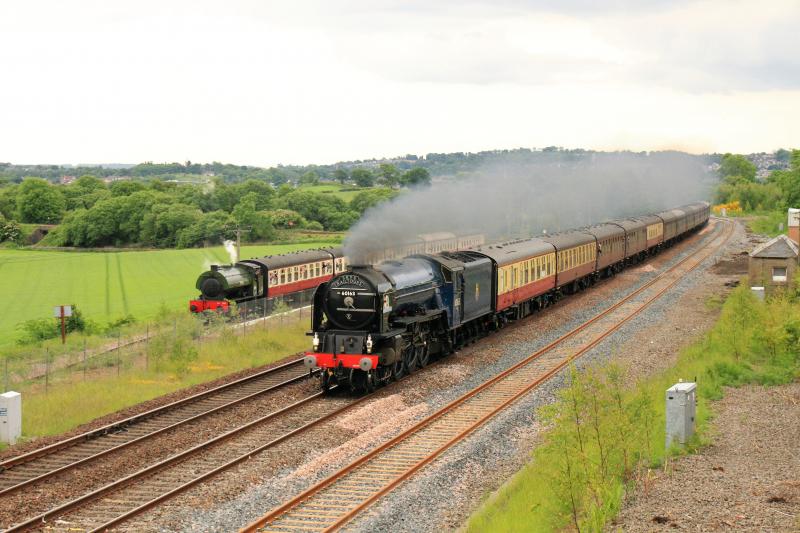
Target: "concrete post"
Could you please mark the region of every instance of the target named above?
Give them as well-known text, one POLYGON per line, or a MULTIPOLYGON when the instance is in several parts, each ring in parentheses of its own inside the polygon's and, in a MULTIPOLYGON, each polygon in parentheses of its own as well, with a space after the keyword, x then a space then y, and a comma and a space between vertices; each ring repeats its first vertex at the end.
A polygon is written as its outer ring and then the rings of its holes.
POLYGON ((13 445, 21 435, 21 393, 10 391, 0 394, 0 441, 13 445))

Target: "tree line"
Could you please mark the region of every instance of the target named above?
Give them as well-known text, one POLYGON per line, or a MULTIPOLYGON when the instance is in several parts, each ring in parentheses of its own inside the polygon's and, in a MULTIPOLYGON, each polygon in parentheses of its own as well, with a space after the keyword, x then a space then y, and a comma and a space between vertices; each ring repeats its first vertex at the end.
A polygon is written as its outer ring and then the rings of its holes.
POLYGON ((777 210, 800 205, 800 150, 780 150, 775 154, 779 160, 788 160, 790 168, 786 169, 773 170, 764 181, 757 181, 756 176, 757 170, 755 165, 744 156, 736 154, 724 154, 721 159, 719 172, 722 180, 716 191, 715 202, 719 204, 726 204, 737 201, 745 211, 762 210, 777 210))
POLYGON ((414 155, 407 155, 388 163, 375 160, 342 162, 328 165, 280 165, 267 168, 227 164, 216 162, 201 164, 188 161, 184 162, 160 163, 146 162, 135 165, 87 166, 31 165, 13 165, 9 163, 0 163, 0 182, 20 183, 29 176, 36 176, 55 183, 65 175, 79 176, 90 175, 102 178, 129 177, 144 181, 153 180, 197 181, 199 177, 215 177, 226 183, 239 183, 249 180, 263 181, 278 186, 287 183, 313 183, 320 180, 329 181, 352 182, 365 188, 376 184, 384 184, 388 186, 421 184, 430 181, 430 171, 426 166, 425 160, 414 155))
MULTIPOLYGON (((238 227, 246 229, 242 236, 251 241, 272 240, 278 228, 293 228, 315 230, 344 231, 357 221, 367 209, 398 194, 393 187, 370 188, 361 191, 349 202, 335 196, 287 184, 277 187, 263 180, 249 179, 239 183, 226 183, 219 178, 203 183, 179 183, 160 181, 120 180, 107 184, 96 176, 84 175, 68 185, 55 185, 42 178, 25 178, 20 184, 8 183, 0 187, 0 240, 18 241, 21 236, 17 222, 60 225, 47 236, 48 245, 86 247, 136 245, 156 247, 191 247, 233 238, 238 227)), ((429 182, 428 176, 415 183, 406 178, 405 185, 429 182)))

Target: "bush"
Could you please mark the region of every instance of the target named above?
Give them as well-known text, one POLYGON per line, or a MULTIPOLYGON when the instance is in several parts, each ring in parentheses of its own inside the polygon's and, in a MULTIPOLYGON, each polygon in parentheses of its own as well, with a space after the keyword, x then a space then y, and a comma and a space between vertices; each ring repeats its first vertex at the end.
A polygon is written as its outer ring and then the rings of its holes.
POLYGON ((129 314, 125 316, 115 320, 109 322, 104 329, 108 333, 113 333, 126 326, 135 324, 137 319, 132 315, 129 314))
POLYGON ((323 231, 324 229, 323 225, 317 221, 310 221, 305 224, 304 229, 319 231, 323 231))
MULTIPOLYGON (((23 322, 17 327, 22 331, 22 335, 17 341, 19 345, 32 344, 59 337, 61 333, 60 320, 56 318, 50 318, 48 319, 34 319, 23 322)), ((75 305, 72 305, 72 316, 66 318, 65 323, 65 329, 67 333, 80 332, 89 332, 92 328, 93 324, 89 321, 85 320, 82 314, 75 305)))
POLYGON ((12 242, 16 244, 21 244, 23 239, 22 229, 18 223, 12 220, 10 221, 6 221, 0 220, 0 242, 12 242))

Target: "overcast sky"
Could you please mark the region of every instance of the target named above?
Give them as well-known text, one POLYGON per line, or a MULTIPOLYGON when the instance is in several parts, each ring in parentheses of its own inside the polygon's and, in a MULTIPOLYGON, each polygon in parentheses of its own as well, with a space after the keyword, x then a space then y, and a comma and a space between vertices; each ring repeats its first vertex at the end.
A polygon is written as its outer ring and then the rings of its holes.
POLYGON ((397 155, 555 145, 600 149, 716 151, 753 152, 800 145, 800 1, 672 1, 515 0, 321 1, 66 1, 4 0, 0 5, 0 161, 23 163, 98 163, 154 161, 217 161, 257 165, 321 163, 397 155))

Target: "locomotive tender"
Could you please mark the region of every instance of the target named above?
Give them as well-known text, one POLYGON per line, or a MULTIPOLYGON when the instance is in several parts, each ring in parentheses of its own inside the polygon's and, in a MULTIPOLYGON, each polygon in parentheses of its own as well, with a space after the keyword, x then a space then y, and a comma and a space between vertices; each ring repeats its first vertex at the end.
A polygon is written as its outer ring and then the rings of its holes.
POLYGON ((416 255, 371 266, 356 265, 319 286, 314 295, 312 325, 313 349, 304 356, 307 368, 321 368, 321 385, 324 391, 333 385, 348 385, 353 390, 372 390, 377 385, 400 377, 428 364, 432 357, 445 355, 510 321, 522 318, 556 301, 653 254, 707 224, 710 212, 709 203, 700 202, 654 214, 608 222, 586 228, 535 238, 481 246, 468 250, 416 255))

